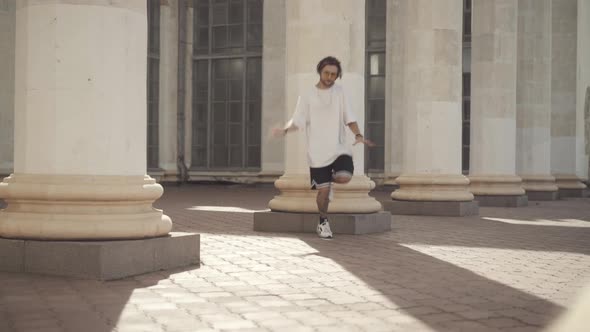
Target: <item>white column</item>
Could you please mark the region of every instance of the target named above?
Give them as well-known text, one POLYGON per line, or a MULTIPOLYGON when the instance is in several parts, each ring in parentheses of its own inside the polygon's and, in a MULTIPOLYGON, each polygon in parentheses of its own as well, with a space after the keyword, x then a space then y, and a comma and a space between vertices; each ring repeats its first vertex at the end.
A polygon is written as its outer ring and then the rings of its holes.
POLYGON ((186 25, 185 29, 186 33, 184 43, 184 75, 184 117, 185 121, 184 126, 184 162, 186 167, 190 167, 192 160, 192 99, 193 87, 192 83, 193 79, 193 52, 194 14, 193 1, 187 3, 186 21, 186 25))
POLYGON ((393 14, 395 39, 399 41, 391 55, 399 66, 393 87, 400 90, 394 92, 394 112, 403 112, 403 173, 395 180, 401 187, 390 196, 395 200, 406 201, 443 201, 466 202, 474 200, 468 189, 469 180, 461 174, 461 141, 462 123, 461 118, 462 0, 430 1, 398 0, 394 2, 393 14))
POLYGON ((576 124, 576 61, 577 51, 576 47, 577 41, 577 0, 552 1, 552 29, 551 100, 551 173, 556 179, 556 184, 560 190, 582 189, 586 187, 576 175, 577 149, 576 124))
POLYGON ((164 170, 164 178, 169 177, 176 180, 177 168, 177 131, 178 69, 178 0, 168 0, 161 3, 160 12, 160 58, 159 81, 159 104, 158 108, 159 114, 159 167, 164 170))
POLYGON ((15 1, 8 1, 0 4, 0 105, 0 175, 5 175, 10 173, 13 168, 13 154, 14 112, 14 66, 15 56, 14 52, 15 38, 15 1))
POLYGON ((590 2, 583 0, 578 0, 577 21, 577 71, 576 78, 577 82, 576 105, 576 127, 577 147, 576 158, 577 156, 576 171, 576 175, 582 179, 588 179, 590 170, 589 166, 590 148, 590 32, 590 2))
POLYGON ((472 5, 472 51, 471 74, 471 110, 470 189, 473 194, 479 196, 510 196, 525 195, 521 180, 516 174, 515 150, 516 146, 516 79, 517 57, 517 3, 511 0, 503 1, 473 0, 472 5))
POLYGON ((523 179, 523 186, 529 196, 537 192, 551 194, 558 190, 550 170, 551 139, 551 0, 518 0, 518 52, 517 75, 517 174, 523 179))
MULTIPOLYGON (((385 98, 385 140, 384 163, 384 174, 385 184, 395 184, 394 179, 398 177, 402 172, 403 166, 403 148, 404 144, 403 129, 403 109, 401 106, 403 91, 401 87, 403 82, 394 78, 402 74, 403 68, 402 57, 386 56, 386 84, 385 91, 387 91, 385 98)), ((395 0, 387 0, 386 9, 387 13, 386 26, 386 55, 394 54, 392 53, 401 46, 401 42, 396 34, 400 29, 404 29, 399 20, 389 19, 394 17, 396 9, 395 0)))
MULTIPOLYGON (((261 147, 261 173, 265 175, 283 175, 285 164, 284 141, 271 139, 268 135, 272 128, 283 125, 287 116, 285 109, 285 81, 286 35, 286 0, 263 1, 263 2, 263 42, 262 67, 262 121, 261 130, 262 134, 261 147)), ((287 105, 287 111, 294 108, 287 105)))
POLYGON ((141 0, 118 2, 90 0, 75 4, 67 0, 17 2, 16 35, 15 116, 15 156, 14 173, 0 184, 0 195, 9 205, 0 212, 0 237, 47 239, 105 239, 142 238, 166 235, 171 229, 171 219, 152 207, 152 202, 161 196, 163 188, 146 174, 146 94, 147 26, 146 2, 141 0))
MULTIPOLYGON (((324 56, 333 55, 341 61, 343 72, 343 80, 337 83, 343 85, 349 96, 358 120, 359 128, 364 128, 364 91, 365 1, 353 0, 302 0, 286 2, 286 96, 284 108, 285 118, 290 118, 294 110, 298 96, 318 82, 319 77, 316 71, 316 65, 324 56)), ((304 133, 287 135, 285 146, 285 174, 274 184, 282 193, 269 202, 271 210, 293 212, 317 212, 316 193, 310 189, 309 170, 307 162, 304 133)), ((350 213, 369 213, 381 210, 381 204, 367 194, 376 185, 364 175, 363 147, 358 145, 354 147, 353 157, 355 168, 353 179, 346 185, 334 185, 334 200, 329 206, 329 212, 350 213)))

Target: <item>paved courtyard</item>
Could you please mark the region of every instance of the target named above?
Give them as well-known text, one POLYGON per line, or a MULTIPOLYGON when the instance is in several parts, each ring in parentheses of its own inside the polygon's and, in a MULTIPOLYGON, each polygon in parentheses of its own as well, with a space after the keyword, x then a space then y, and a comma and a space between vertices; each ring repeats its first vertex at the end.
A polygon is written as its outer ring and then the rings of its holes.
MULTIPOLYGON (((0 272, 0 331, 74 331, 78 332, 135 331, 419 331, 539 331, 564 310, 583 286, 590 282, 590 198, 545 202, 532 202, 525 208, 480 208, 480 217, 447 217, 393 216, 392 232, 370 235, 335 235, 334 240, 320 240, 313 234, 264 233, 252 231, 253 212, 263 209, 276 192, 273 188, 236 185, 186 185, 166 187, 164 196, 155 204, 173 219, 176 230, 201 233, 201 265, 168 271, 162 271, 114 281, 104 282, 0 272)), ((372 194, 386 200, 389 193, 377 191, 372 194)))

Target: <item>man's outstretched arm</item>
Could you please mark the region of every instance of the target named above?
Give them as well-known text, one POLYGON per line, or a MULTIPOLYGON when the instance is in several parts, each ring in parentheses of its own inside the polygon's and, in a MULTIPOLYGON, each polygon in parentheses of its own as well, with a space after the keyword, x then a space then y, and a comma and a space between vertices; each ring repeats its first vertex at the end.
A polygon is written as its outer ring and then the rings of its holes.
POLYGON ((370 147, 372 147, 376 145, 371 141, 367 139, 365 139, 363 135, 362 135, 358 126, 358 124, 355 120, 355 122, 351 122, 347 124, 348 126, 355 136, 355 143, 352 144, 355 145, 359 143, 362 143, 370 147))

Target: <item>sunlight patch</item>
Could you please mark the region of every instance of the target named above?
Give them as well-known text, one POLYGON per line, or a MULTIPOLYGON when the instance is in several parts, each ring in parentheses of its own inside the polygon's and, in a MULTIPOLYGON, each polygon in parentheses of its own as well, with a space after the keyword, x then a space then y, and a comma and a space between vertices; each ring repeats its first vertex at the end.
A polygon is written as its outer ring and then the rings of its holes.
POLYGON ((263 212, 270 211, 270 209, 256 210, 247 209, 238 207, 224 206, 194 206, 186 209, 189 210, 205 211, 218 212, 227 212, 248 213, 263 212))
POLYGON ((482 218, 486 220, 497 221, 512 224, 528 225, 545 226, 551 226, 574 227, 581 227, 590 228, 590 222, 578 219, 557 219, 553 220, 547 219, 525 220, 500 218, 484 217, 482 218))

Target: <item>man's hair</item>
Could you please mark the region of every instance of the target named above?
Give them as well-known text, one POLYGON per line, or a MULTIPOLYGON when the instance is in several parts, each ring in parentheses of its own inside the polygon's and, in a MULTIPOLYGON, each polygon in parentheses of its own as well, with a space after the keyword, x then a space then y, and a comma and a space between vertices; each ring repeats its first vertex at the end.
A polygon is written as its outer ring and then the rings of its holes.
POLYGON ((336 58, 332 56, 328 56, 320 60, 320 61, 317 66, 317 73, 321 75, 321 72, 325 66, 329 65, 333 65, 337 67, 338 71, 337 76, 338 78, 342 78, 342 71, 340 61, 336 58))

